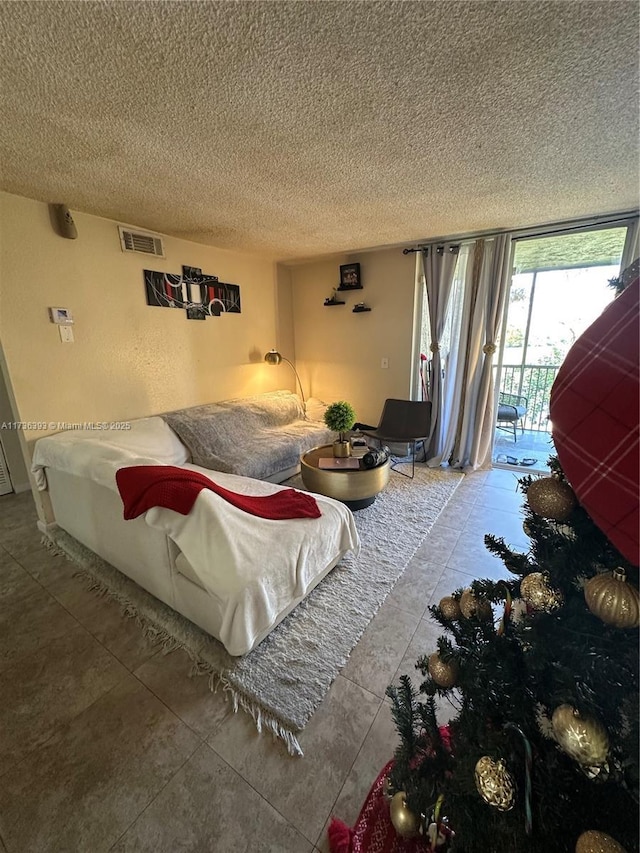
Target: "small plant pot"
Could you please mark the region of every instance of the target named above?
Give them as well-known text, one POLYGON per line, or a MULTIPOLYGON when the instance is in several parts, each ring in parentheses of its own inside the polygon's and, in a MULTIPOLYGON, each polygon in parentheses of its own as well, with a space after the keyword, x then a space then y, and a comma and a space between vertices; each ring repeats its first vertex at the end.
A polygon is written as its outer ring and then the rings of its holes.
POLYGON ((338 458, 342 458, 351 456, 351 446, 349 441, 344 441, 338 440, 333 443, 333 456, 338 458))

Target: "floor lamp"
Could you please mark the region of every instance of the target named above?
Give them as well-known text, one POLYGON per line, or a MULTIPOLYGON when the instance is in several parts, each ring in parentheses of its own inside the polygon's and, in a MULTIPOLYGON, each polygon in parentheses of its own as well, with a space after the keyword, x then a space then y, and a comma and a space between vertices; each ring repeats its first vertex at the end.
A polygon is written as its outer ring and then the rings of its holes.
POLYGON ((300 390, 303 406, 306 418, 306 402, 300 378, 292 362, 288 359, 275 349, 272 349, 264 355, 264 361, 271 365, 278 365, 283 361, 289 364, 295 374, 300 390))

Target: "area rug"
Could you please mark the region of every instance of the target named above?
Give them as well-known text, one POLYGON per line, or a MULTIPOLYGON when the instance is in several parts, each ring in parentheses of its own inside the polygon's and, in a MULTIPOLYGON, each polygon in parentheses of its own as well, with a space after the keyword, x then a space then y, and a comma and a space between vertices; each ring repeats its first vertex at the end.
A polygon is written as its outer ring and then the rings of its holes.
MULTIPOLYGON (((212 689, 221 684, 230 695, 235 711, 240 707, 251 714, 259 730, 266 728, 285 741, 291 754, 303 755, 297 737, 325 695, 364 631, 399 578, 462 479, 463 474, 417 465, 413 481, 393 471, 388 486, 371 506, 353 513, 363 547, 357 559, 349 553, 289 616, 251 653, 239 659, 229 655, 221 643, 169 608, 58 527, 52 528, 44 544, 63 553, 80 567, 92 588, 121 602, 124 614, 136 618, 145 634, 162 642, 166 652, 182 647, 194 661, 193 672, 208 675, 212 689)), ((299 477, 286 484, 303 489, 299 477)))

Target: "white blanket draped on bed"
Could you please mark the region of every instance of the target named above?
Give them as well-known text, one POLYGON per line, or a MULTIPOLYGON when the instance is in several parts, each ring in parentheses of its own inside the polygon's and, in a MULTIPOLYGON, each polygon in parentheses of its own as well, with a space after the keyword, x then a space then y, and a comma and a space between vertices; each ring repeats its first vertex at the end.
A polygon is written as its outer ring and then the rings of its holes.
MULTIPOLYGON (((359 551, 360 542, 351 511, 339 502, 319 495, 315 496, 322 514, 319 519, 268 520, 251 515, 235 507, 211 491, 203 489, 187 517, 166 508, 152 508, 143 515, 149 527, 162 531, 176 543, 204 588, 214 599, 211 605, 220 608, 222 620, 219 638, 231 654, 242 654, 269 630, 277 616, 291 603, 301 600, 319 577, 349 550, 359 551)), ((117 470, 127 465, 159 464, 158 458, 141 456, 128 449, 101 441, 65 439, 62 435, 40 440, 36 445, 32 470, 46 488, 43 468, 50 467, 87 478, 117 492, 115 476, 117 470)), ((255 495, 272 494, 284 488, 270 483, 213 471, 185 463, 184 468, 200 472, 225 488, 240 493, 255 495)), ((162 459, 160 464, 176 464, 162 459)))

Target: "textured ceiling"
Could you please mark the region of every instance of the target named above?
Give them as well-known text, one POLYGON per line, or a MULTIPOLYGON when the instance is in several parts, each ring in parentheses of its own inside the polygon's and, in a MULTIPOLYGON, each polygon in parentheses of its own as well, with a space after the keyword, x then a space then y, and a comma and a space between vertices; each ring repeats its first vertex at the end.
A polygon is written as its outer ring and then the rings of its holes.
POLYGON ((200 242, 287 259, 474 231, 526 225, 633 208, 638 204, 638 3, 612 0, 576 2, 451 2, 444 0, 425 2, 113 2, 0 2, 0 187, 12 192, 200 242))

